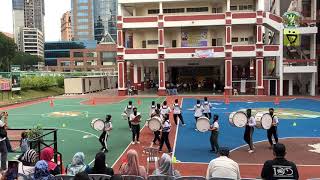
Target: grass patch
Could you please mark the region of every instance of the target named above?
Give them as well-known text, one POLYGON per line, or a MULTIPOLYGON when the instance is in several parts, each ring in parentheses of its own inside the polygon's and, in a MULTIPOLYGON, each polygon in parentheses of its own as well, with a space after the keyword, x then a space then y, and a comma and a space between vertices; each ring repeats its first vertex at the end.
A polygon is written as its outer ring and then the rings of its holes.
POLYGON ((54 87, 50 87, 49 89, 44 91, 38 90, 22 90, 18 95, 17 92, 13 92, 13 98, 11 92, 9 92, 9 99, 8 97, 8 93, 6 92, 3 93, 3 100, 2 98, 2 94, 0 94, 0 106, 5 105, 23 102, 33 100, 50 96, 55 96, 59 95, 64 94, 64 88, 54 87))

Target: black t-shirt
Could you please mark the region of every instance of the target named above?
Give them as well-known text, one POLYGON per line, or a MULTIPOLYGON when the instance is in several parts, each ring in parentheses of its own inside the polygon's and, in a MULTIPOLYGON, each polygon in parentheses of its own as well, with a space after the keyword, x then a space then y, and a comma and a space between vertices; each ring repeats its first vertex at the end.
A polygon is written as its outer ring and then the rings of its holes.
POLYGON ((299 179, 299 176, 298 171, 296 166, 293 162, 289 161, 288 161, 284 158, 276 158, 273 160, 269 160, 265 162, 261 173, 261 177, 264 179, 268 180, 287 179, 299 179))

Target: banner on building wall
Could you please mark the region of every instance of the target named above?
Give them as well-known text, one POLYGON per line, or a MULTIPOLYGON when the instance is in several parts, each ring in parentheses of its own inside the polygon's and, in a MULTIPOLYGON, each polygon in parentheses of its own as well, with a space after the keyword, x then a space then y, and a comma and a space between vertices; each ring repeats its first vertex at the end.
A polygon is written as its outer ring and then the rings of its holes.
POLYGON ((10 91, 11 89, 10 83, 10 79, 6 78, 0 78, 0 90, 3 91, 10 91))
POLYGON ((205 50, 195 50, 195 57, 198 58, 207 58, 214 57, 214 50, 212 49, 209 49, 205 50))
POLYGON ((208 46, 208 29, 202 29, 200 30, 182 30, 181 35, 181 47, 204 47, 208 46))
POLYGON ((290 46, 297 47, 301 45, 301 38, 299 30, 292 28, 287 28, 289 29, 284 29, 284 45, 289 47, 290 46))

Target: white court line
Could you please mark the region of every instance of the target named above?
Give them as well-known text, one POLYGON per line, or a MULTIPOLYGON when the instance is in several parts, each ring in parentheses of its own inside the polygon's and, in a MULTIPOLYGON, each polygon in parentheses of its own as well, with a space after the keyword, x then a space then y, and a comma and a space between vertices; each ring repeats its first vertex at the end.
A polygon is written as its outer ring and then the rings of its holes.
MULTIPOLYGON (((128 149, 130 147, 131 143, 131 140, 130 142, 125 149, 120 155, 119 157, 118 155, 118 157, 111 167, 113 168, 116 163, 117 165, 117 163, 124 154, 128 149)), ((146 124, 145 123, 142 129, 141 127, 140 133, 145 127, 146 129, 146 124)), ((156 102, 158 100, 163 97, 157 97, 159 98, 155 99, 156 102)), ((166 100, 166 98, 162 101, 162 102, 166 100)))
MULTIPOLYGON (((262 166, 265 164, 253 163, 238 163, 239 166, 262 166)), ((195 162, 178 162, 176 163, 185 164, 198 164, 203 165, 207 165, 210 163, 195 162)), ((304 167, 320 167, 320 165, 311 165, 297 164, 297 166, 304 167)))
MULTIPOLYGON (((172 161, 175 156, 176 144, 178 136, 178 132, 180 123, 180 118, 179 121, 177 123, 177 127, 175 135, 175 140, 173 146, 174 144, 174 146, 172 157, 172 161)), ((181 108, 183 104, 183 99, 182 97, 181 104, 181 108)))

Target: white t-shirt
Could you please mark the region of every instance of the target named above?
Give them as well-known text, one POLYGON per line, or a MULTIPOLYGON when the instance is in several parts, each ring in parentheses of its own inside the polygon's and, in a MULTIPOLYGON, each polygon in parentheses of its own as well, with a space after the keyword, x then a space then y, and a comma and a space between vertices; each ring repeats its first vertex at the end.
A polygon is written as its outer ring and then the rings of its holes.
POLYGON ((228 178, 237 180, 241 179, 240 177, 240 173, 239 166, 236 162, 229 158, 225 156, 221 156, 215 159, 210 162, 207 171, 206 178, 209 179, 214 177, 215 178, 228 178))
POLYGON ((132 105, 127 105, 124 111, 127 115, 129 118, 132 113, 133 115, 133 110, 134 106, 132 105))
MULTIPOLYGON (((112 128, 112 124, 110 120, 109 122, 105 122, 105 127, 106 129, 109 128, 107 129, 112 128)), ((109 132, 112 130, 106 130, 106 131, 109 136, 109 132)))
MULTIPOLYGON (((133 114, 130 115, 130 120, 131 124, 136 125, 140 124, 138 123, 140 122, 134 122, 133 120, 136 116, 133 114)), ((137 113, 137 116, 141 114, 139 113, 137 113)))
POLYGON ((214 131, 219 131, 219 124, 217 120, 216 122, 214 122, 212 126, 214 128, 218 128, 214 131))
POLYGON ((161 106, 160 111, 161 116, 162 115, 167 114, 169 114, 171 111, 170 107, 166 106, 161 106))
POLYGON ((155 114, 156 106, 157 105, 151 105, 150 107, 149 116, 151 116, 154 112, 155 114))
POLYGON ((274 115, 273 118, 273 123, 276 123, 276 126, 279 122, 278 117, 274 115))
POLYGON ((162 131, 163 132, 170 132, 171 126, 170 122, 171 121, 167 120, 163 123, 162 128, 163 126, 162 131))
POLYGON ((203 107, 199 104, 198 104, 194 106, 193 110, 195 111, 194 114, 195 117, 201 117, 203 114, 203 107))
POLYGON ((210 103, 211 102, 205 101, 202 106, 203 106, 203 110, 204 108, 203 113, 210 113, 211 112, 212 104, 210 103))
POLYGON ((178 105, 180 104, 174 104, 173 107, 173 114, 181 114, 181 106, 178 105))
POLYGON ((253 127, 256 125, 256 121, 254 117, 252 115, 248 120, 248 124, 247 122, 248 126, 253 127))

